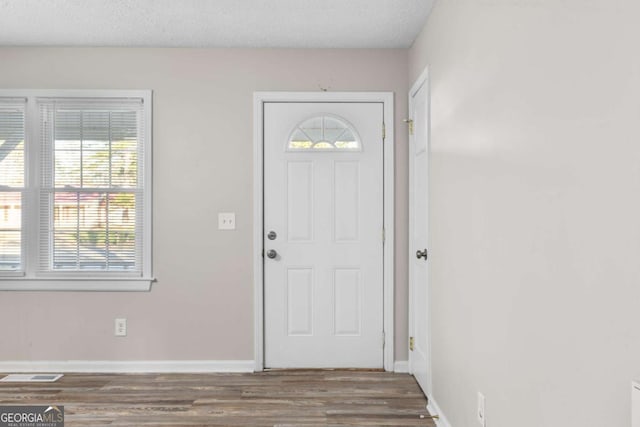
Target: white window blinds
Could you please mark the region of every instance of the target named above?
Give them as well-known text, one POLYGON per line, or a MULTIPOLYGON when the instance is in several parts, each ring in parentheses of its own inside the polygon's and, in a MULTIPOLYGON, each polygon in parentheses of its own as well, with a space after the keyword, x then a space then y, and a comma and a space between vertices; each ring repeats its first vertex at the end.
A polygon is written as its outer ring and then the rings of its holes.
POLYGON ((40 273, 111 272, 127 275, 142 275, 143 271, 146 209, 152 208, 145 205, 145 124, 143 99, 92 99, 38 98, 37 102, 40 115, 41 132, 39 208, 40 230, 38 269, 40 273))
POLYGON ((0 98, 0 272, 17 272, 23 270, 23 247, 22 209, 25 186, 25 118, 26 98, 0 98))

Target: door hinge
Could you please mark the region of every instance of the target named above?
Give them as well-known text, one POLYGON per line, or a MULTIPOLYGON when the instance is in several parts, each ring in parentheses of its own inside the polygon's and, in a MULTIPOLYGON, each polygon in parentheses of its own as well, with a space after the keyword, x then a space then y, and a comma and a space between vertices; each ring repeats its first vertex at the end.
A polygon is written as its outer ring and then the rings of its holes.
POLYGON ((386 230, 384 227, 382 230, 382 243, 384 244, 386 241, 386 230))
POLYGON ((414 134, 414 121, 411 119, 404 119, 403 121, 408 124, 408 126, 409 134, 412 135, 414 134))
POLYGON ((383 142, 386 138, 386 126, 384 122, 382 124, 382 136, 383 142))
POLYGON ((414 337, 409 337, 409 347, 410 351, 414 351, 414 337))
POLYGON ((383 330, 382 335, 382 347, 385 348, 386 340, 385 333, 383 330))

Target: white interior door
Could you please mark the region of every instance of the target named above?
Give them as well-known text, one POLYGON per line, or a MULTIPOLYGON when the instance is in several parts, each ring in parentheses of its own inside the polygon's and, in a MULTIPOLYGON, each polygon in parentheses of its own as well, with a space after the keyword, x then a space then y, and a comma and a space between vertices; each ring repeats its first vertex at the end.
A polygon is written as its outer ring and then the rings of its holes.
POLYGON ((430 361, 429 303, 428 294, 428 266, 427 255, 428 233, 428 119, 429 115, 428 104, 428 86, 425 78, 419 80, 410 92, 410 170, 410 315, 410 369, 425 393, 429 395, 431 382, 430 361))
POLYGON ((383 103, 264 103, 264 304, 265 368, 314 368, 337 367, 383 368, 383 103))

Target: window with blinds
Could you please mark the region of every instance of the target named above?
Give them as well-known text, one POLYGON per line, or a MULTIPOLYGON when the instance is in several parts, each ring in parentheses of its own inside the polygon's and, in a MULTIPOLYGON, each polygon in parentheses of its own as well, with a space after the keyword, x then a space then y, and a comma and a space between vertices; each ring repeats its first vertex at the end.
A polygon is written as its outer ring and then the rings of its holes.
POLYGON ((100 271, 142 272, 142 246, 144 230, 144 147, 143 104, 141 100, 112 100, 38 99, 42 129, 41 138, 40 243, 39 268, 42 272, 100 271))
POLYGON ((22 219, 22 202, 25 189, 25 115, 26 99, 0 98, 0 272, 18 272, 23 270, 23 255, 22 244, 23 240, 22 219))
POLYGON ((151 91, 26 91, 23 97, 15 96, 18 91, 0 90, 0 289, 119 290, 148 290, 152 281, 151 264, 151 138, 151 91))

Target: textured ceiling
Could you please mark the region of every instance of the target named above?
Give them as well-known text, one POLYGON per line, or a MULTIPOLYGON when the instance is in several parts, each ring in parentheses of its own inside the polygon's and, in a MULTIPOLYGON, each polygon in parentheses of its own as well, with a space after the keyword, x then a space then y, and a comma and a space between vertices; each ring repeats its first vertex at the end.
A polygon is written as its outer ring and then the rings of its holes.
POLYGON ((409 47, 423 27, 434 0, 0 0, 0 46, 137 46, 160 47, 279 47, 302 48, 388 48, 409 47))

